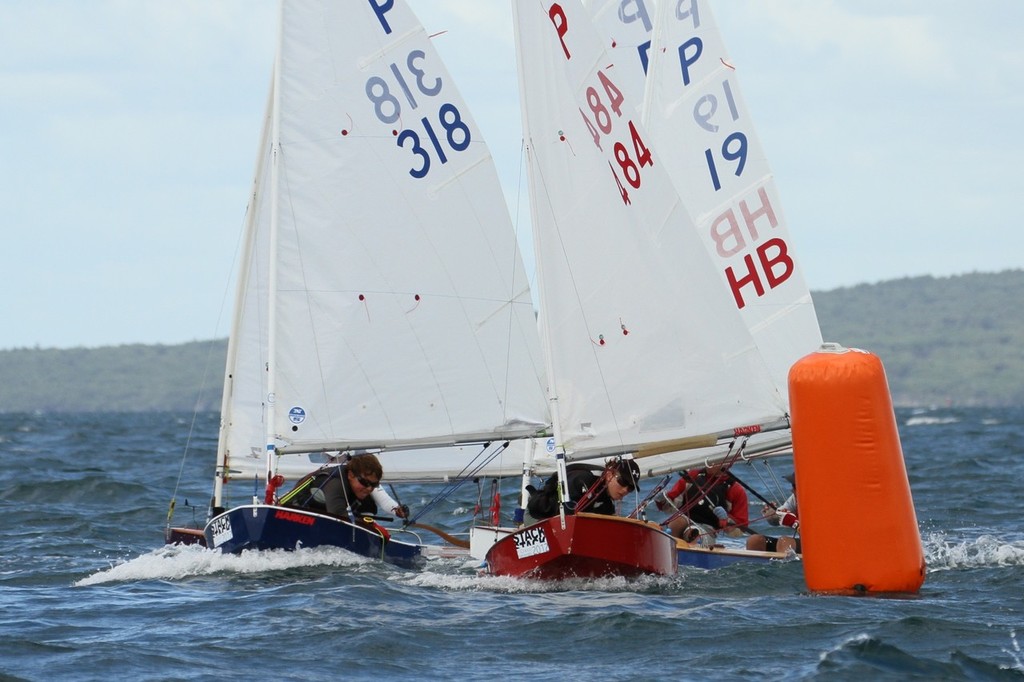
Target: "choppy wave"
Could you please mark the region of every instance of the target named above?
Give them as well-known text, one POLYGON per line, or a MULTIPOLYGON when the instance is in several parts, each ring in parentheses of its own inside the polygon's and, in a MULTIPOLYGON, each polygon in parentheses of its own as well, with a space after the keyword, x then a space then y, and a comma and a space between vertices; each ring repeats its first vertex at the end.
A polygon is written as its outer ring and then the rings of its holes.
POLYGON ((1009 541, 990 535, 983 535, 977 538, 968 540, 949 541, 943 533, 934 533, 924 537, 923 542, 929 571, 984 567, 1024 566, 1024 541, 1009 541))
POLYGON ((816 672, 826 677, 838 675, 843 679, 876 679, 880 676, 923 679, 1017 679, 1024 674, 1015 631, 1010 630, 1009 637, 1015 650, 1003 650, 1009 655, 1005 664, 984 661, 958 649, 951 651, 946 661, 918 655, 877 637, 866 634, 855 635, 845 640, 834 648, 822 654, 816 672))
MULTIPOLYGON (((925 585, 914 599, 858 599, 809 593, 800 562, 732 566, 716 570, 687 569, 672 577, 541 582, 483 575, 478 562, 446 557, 430 560, 422 570, 401 569, 334 548, 228 555, 196 547, 161 545, 169 493, 178 496, 178 514, 202 518, 206 506, 187 511, 181 498, 202 499, 209 493, 209 462, 182 467, 174 451, 187 431, 177 420, 133 415, 66 415, 56 419, 18 418, 0 431, 6 465, 0 472, 0 508, 3 514, 0 584, 6 607, 0 625, 0 678, 102 680, 113 678, 207 680, 213 671, 259 672, 280 679, 346 676, 357 679, 478 679, 529 675, 532 680, 580 679, 585 676, 617 680, 683 675, 689 679, 903 680, 908 679, 1024 679, 1019 633, 1024 622, 1024 535, 1014 501, 1024 493, 1024 409, 941 408, 913 413, 898 409, 900 434, 928 567, 925 585), (58 463, 43 472, 40 462, 58 463)), ((477 496, 470 492, 454 495, 434 513, 446 532, 463 531, 477 496)), ((430 486, 402 483, 398 492, 416 508, 433 495, 430 486)), ((215 450, 217 419, 202 424, 206 452, 215 450)))

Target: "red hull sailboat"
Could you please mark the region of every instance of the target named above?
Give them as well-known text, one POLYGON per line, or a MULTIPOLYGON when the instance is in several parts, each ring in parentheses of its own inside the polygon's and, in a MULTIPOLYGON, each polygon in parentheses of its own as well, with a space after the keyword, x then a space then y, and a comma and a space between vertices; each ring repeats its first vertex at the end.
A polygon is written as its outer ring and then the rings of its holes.
POLYGON ((655 524, 634 519, 598 514, 581 513, 565 517, 564 529, 560 518, 555 516, 519 530, 498 541, 488 552, 485 559, 489 572, 494 575, 553 580, 572 578, 592 578, 612 576, 671 575, 677 571, 676 540, 655 524))

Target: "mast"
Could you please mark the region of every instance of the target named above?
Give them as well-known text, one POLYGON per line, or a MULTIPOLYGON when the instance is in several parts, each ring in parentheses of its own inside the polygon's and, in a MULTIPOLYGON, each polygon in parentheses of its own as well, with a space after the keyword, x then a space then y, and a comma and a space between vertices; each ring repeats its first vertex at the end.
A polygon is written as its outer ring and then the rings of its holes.
POLYGON ((237 369, 241 315, 247 293, 247 284, 255 253, 257 224, 260 207, 259 187, 265 171, 267 155, 268 129, 273 114, 275 94, 274 83, 276 77, 272 74, 265 112, 250 199, 244 229, 244 236, 234 298, 234 311, 228 339, 221 407, 220 429, 217 449, 212 507, 223 507, 223 496, 224 480, 227 474, 230 443, 229 435, 235 418, 232 398, 235 388, 237 369))
MULTIPOLYGON (((556 376, 554 367, 550 324, 543 322, 543 315, 539 326, 547 380, 547 397, 555 448, 556 470, 558 478, 560 502, 569 500, 564 444, 559 413, 556 376)), ((537 187, 541 181, 533 163, 529 158, 534 152, 526 101, 528 93, 524 69, 520 66, 518 72, 521 113, 527 158, 531 217, 531 221, 534 226, 539 224, 539 210, 537 197, 542 196, 537 187)), ((538 287, 538 300, 543 311, 548 291, 544 285, 544 272, 541 240, 538 231, 534 228, 534 245, 538 287)), ((519 15, 520 9, 518 2, 512 2, 513 21, 515 29, 517 60, 520 65, 523 64, 521 30, 519 15)), ((565 525, 563 504, 559 504, 560 517, 563 529, 565 525)))
POLYGON ((280 85, 284 32, 284 0, 280 1, 279 10, 278 35, 272 90, 273 96, 271 130, 271 202, 268 301, 268 351, 266 361, 267 383, 265 423, 266 463, 266 480, 269 487, 272 476, 276 443, 275 432, 276 388, 276 343, 277 293, 278 289, 277 264, 279 222, 278 211, 279 194, 280 132, 280 85))

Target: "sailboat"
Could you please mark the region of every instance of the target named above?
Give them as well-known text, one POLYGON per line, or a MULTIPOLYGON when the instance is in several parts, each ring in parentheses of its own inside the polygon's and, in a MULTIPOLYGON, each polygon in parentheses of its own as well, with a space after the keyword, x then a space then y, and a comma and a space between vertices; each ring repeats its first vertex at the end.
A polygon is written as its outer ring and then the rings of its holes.
MULTIPOLYGON (((429 546, 392 537, 372 519, 341 518, 279 504, 284 485, 318 467, 378 452, 390 480, 443 480, 465 476, 467 461, 510 442, 527 443, 522 461, 486 461, 472 469, 490 476, 522 474, 557 471, 561 499, 567 499, 566 463, 632 456, 650 476, 747 455, 766 456, 790 446, 788 401, 768 339, 781 343, 782 316, 814 321, 797 279, 771 272, 772 281, 798 284, 784 297, 763 297, 768 315, 746 315, 699 229, 724 213, 692 214, 648 122, 657 129, 653 94, 638 102, 579 0, 513 2, 540 302, 539 340, 525 274, 487 147, 422 27, 402 1, 344 4, 313 1, 281 4, 278 48, 249 209, 228 356, 210 517, 202 530, 167 527, 168 540, 194 538, 219 551, 337 546, 404 566, 418 566, 429 546)), ((681 558, 680 543, 658 525, 634 518, 593 514, 560 506, 557 516, 517 529, 494 529, 485 562, 492 574, 552 577, 674 573, 681 558)), ((753 242, 761 266, 775 267, 778 246, 753 242)), ((736 186, 735 192, 762 192, 766 179, 736 186)), ((738 155, 727 137, 719 148, 730 162, 738 155)), ((807 385, 822 384, 817 367, 807 373, 807 385)), ((801 326, 801 339, 818 333, 816 323, 801 326)), ((899 505, 913 512, 908 493, 899 505)))
MULTIPOLYGON (((626 454, 672 471, 728 456, 730 442, 789 429, 787 401, 747 321, 738 309, 662 159, 659 141, 644 127, 628 72, 617 68, 590 16, 577 0, 558 2, 527 0, 513 4, 539 288, 541 330, 558 467, 564 480, 564 462, 626 454)), ((674 549, 664 558, 665 537, 656 524, 584 514, 560 515, 500 539, 485 557, 492 573, 546 577, 675 572, 678 558, 674 549), (622 522, 630 522, 628 535, 616 534, 622 522)))
MULTIPOLYGON (((760 145, 710 4, 704 0, 692 0, 684 4, 639 2, 626 4, 608 0, 590 0, 586 4, 631 92, 644 94, 640 114, 650 137, 656 141, 673 185, 685 204, 730 297, 746 323, 769 368, 777 390, 788 401, 788 372, 796 361, 821 347, 822 339, 810 293, 794 251, 772 174, 760 145)), ((710 557, 700 548, 682 548, 679 561, 701 565, 743 558, 763 559, 759 553, 722 551, 710 557)), ((755 456, 757 451, 784 452, 790 438, 775 437, 771 447, 749 448, 743 456, 755 456)))
MULTIPOLYGON (((387 480, 443 480, 493 444, 545 434, 549 427, 542 359, 527 278, 491 156, 474 121, 419 21, 404 2, 339 3, 323 1, 280 4, 278 45, 247 220, 226 368, 211 513, 200 535, 207 547, 229 552, 331 545, 408 567, 421 563, 425 545, 391 537, 372 519, 341 518, 277 504, 288 485, 318 467, 368 452, 380 453, 387 480)), ((522 460, 490 465, 483 473, 521 473, 522 460)), ((168 527, 168 539, 200 538, 199 531, 168 527)))

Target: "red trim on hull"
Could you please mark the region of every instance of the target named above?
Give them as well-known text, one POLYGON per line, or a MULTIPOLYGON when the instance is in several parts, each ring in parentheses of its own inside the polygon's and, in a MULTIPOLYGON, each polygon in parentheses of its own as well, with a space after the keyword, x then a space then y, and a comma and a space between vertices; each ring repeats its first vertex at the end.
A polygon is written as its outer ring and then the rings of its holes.
POLYGON ((581 513, 566 517, 566 527, 562 529, 559 517, 553 517, 522 529, 498 541, 488 552, 485 559, 490 573, 496 575, 548 580, 618 576, 631 577, 642 575, 673 575, 677 569, 677 553, 675 539, 654 524, 622 517, 581 513))

